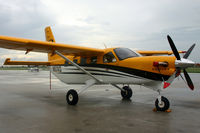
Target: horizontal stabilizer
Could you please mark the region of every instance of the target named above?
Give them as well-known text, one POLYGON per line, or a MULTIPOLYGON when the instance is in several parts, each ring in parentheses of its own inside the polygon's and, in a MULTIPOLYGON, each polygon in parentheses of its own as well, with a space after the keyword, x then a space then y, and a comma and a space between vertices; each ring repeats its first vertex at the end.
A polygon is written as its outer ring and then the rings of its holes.
POLYGON ((48 61, 46 62, 32 61, 11 61, 10 58, 7 58, 4 63, 4 65, 50 65, 51 62, 48 61))

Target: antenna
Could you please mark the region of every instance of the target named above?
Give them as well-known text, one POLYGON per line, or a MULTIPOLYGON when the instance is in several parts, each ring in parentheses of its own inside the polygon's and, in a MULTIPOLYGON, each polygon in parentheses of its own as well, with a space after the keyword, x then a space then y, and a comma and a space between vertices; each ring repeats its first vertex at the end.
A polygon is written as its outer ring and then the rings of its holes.
POLYGON ((107 47, 105 43, 103 43, 105 48, 106 50, 107 48, 107 47))

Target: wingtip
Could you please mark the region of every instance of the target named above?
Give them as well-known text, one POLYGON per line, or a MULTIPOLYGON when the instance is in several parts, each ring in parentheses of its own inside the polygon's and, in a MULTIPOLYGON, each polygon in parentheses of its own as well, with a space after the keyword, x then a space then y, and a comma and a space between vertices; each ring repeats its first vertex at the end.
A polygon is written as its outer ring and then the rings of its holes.
POLYGON ((194 86, 192 85, 189 86, 192 91, 194 90, 194 86))
POLYGON ((4 63, 3 65, 9 65, 9 63, 11 59, 9 58, 7 58, 4 63))

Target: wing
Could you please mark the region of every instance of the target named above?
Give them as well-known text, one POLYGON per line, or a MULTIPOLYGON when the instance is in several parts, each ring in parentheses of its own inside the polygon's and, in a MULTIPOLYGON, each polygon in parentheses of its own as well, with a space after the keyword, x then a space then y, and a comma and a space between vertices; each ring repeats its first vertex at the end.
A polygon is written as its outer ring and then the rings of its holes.
MULTIPOLYGON (((136 51, 139 53, 145 56, 159 55, 171 55, 174 53, 171 51, 136 51)), ((187 51, 177 51, 180 53, 184 53, 187 51)))
POLYGON ((89 56, 98 55, 104 53, 104 50, 102 49, 91 48, 87 47, 71 45, 67 44, 63 44, 52 42, 41 41, 26 39, 11 37, 4 36, 0 36, 0 47, 3 48, 9 49, 26 51, 26 53, 30 52, 31 51, 35 52, 50 53, 54 53, 55 50, 59 51, 61 53, 70 55, 81 56, 89 56))

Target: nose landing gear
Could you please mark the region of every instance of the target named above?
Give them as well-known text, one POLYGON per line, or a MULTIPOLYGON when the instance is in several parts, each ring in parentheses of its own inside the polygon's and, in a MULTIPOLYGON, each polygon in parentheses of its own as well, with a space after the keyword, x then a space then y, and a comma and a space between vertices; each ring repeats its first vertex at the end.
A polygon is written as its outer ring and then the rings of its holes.
POLYGON ((157 111, 167 111, 167 113, 170 106, 170 104, 167 98, 163 96, 160 96, 160 98, 158 97, 155 102, 156 110, 157 111))

